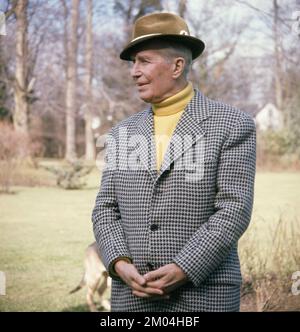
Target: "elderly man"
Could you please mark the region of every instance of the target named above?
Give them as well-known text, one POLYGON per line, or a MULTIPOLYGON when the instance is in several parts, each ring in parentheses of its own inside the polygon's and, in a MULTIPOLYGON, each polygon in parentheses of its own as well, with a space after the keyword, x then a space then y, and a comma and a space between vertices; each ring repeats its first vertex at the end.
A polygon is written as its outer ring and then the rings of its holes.
POLYGON ((112 311, 166 311, 176 312, 205 311, 239 311, 241 277, 237 242, 248 226, 252 211, 256 148, 256 133, 254 121, 249 115, 235 108, 207 98, 186 80, 192 61, 204 51, 204 42, 191 36, 184 20, 171 13, 154 13, 140 18, 136 21, 132 40, 121 53, 121 59, 133 62, 131 73, 141 99, 151 104, 150 108, 133 115, 116 125, 108 135, 107 158, 114 161, 107 163, 102 175, 101 185, 92 216, 94 233, 104 263, 112 279, 112 311))

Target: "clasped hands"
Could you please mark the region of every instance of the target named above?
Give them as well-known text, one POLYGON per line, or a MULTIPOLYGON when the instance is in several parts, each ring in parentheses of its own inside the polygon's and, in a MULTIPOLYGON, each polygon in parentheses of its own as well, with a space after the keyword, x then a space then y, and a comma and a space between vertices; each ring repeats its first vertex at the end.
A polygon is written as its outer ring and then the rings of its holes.
POLYGON ((179 266, 173 263, 163 266, 156 270, 149 272, 142 276, 137 270, 134 265, 123 260, 119 260, 115 265, 115 270, 123 281, 132 289, 132 293, 136 296, 142 298, 147 298, 155 300, 158 299, 168 299, 171 292, 175 289, 187 282, 187 276, 179 266))

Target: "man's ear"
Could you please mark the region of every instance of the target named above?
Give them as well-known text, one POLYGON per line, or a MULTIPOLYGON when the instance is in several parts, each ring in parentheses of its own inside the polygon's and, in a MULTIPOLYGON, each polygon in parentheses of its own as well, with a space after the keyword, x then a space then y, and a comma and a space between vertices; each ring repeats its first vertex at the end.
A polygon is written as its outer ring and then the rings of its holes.
POLYGON ((173 78, 175 79, 179 78, 182 74, 184 70, 185 66, 185 59, 182 57, 178 57, 174 59, 173 74, 173 78))

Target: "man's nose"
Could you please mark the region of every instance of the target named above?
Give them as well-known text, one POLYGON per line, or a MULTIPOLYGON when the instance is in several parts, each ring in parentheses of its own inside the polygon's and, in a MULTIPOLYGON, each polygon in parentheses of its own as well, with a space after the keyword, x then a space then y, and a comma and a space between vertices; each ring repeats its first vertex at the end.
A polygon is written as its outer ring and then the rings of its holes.
POLYGON ((131 72, 131 76, 135 79, 136 79, 141 76, 141 73, 138 67, 137 63, 135 63, 132 65, 131 72))

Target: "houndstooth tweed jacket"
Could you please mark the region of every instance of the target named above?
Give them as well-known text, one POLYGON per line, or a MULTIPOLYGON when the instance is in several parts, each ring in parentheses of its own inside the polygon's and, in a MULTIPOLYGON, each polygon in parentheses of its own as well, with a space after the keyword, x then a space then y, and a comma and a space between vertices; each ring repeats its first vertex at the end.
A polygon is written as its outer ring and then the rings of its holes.
POLYGON ((185 109, 176 127, 159 172, 155 168, 155 152, 153 120, 153 113, 151 108, 133 115, 119 123, 112 129, 107 138, 106 165, 103 171, 100 188, 92 214, 94 234, 104 263, 113 279, 111 299, 113 311, 170 311, 239 311, 241 276, 237 242, 248 226, 252 212, 256 156, 256 126, 250 115, 230 106, 211 100, 195 89, 195 95, 185 109), (110 272, 114 263, 118 257, 126 257, 132 261, 142 275, 149 271, 170 263, 176 263, 187 274, 189 282, 174 291, 168 299, 157 301, 135 297, 128 286, 120 279, 110 272))

